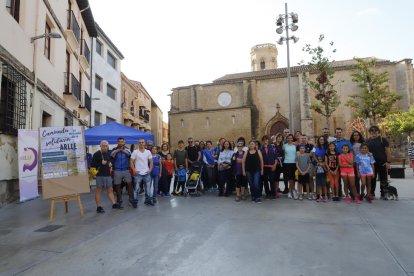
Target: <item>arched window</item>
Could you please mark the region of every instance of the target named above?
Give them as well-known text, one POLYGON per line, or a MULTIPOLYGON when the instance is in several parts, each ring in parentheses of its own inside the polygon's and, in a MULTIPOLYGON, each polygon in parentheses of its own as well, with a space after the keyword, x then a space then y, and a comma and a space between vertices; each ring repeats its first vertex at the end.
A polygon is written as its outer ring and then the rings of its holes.
POLYGON ((266 69, 265 62, 264 60, 261 60, 260 64, 260 68, 261 70, 265 70, 266 69))

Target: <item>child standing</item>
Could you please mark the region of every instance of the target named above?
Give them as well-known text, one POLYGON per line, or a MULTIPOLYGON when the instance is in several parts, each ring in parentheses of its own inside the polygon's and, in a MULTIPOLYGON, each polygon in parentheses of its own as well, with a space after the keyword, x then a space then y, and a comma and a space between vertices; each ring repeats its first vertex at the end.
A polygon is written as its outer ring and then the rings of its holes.
POLYGON ((316 179, 317 193, 318 197, 317 198, 317 202, 321 202, 319 201, 326 202, 327 200, 327 189, 326 184, 327 186, 327 180, 326 182, 327 175, 326 173, 328 169, 322 156, 318 156, 317 158, 316 173, 316 179))
POLYGON ((354 157, 352 153, 348 151, 350 150, 348 145, 343 145, 342 148, 342 154, 339 155, 339 164, 341 172, 341 176, 344 182, 344 190, 346 197, 346 202, 349 203, 351 202, 351 198, 349 196, 349 187, 351 190, 353 195, 355 195, 355 196, 354 200, 356 204, 360 204, 361 203, 359 194, 357 193, 355 185, 355 174, 353 165, 354 161, 354 157))
POLYGON ((164 196, 170 196, 170 188, 171 182, 174 172, 174 161, 173 161, 171 153, 168 153, 166 156, 166 160, 164 160, 164 164, 163 164, 167 172, 166 181, 164 189, 164 196))
POLYGON ((332 201, 339 201, 339 174, 338 169, 339 171, 338 160, 338 155, 336 149, 336 147, 334 143, 330 143, 328 146, 328 150, 325 159, 326 166, 329 168, 328 173, 328 177, 332 193, 332 201))
POLYGON ((360 147, 360 153, 356 156, 357 172, 361 180, 361 193, 360 200, 363 200, 363 198, 365 187, 367 192, 366 199, 370 204, 373 198, 374 197, 370 194, 371 188, 371 180, 374 175, 374 165, 375 161, 373 157, 373 156, 368 154, 368 145, 364 143, 360 147))
POLYGON ((299 148, 299 153, 297 154, 296 163, 297 168, 298 172, 298 182, 299 200, 303 200, 303 186, 305 186, 309 200, 313 199, 312 198, 310 191, 309 178, 309 172, 311 168, 311 160, 309 154, 304 151, 306 150, 304 145, 300 145, 299 148))
POLYGON ((177 195, 184 194, 185 183, 186 179, 186 171, 183 165, 180 165, 178 168, 176 175, 177 179, 177 186, 175 191, 174 189, 174 195, 177 195), (181 187, 181 192, 180 190, 181 187))

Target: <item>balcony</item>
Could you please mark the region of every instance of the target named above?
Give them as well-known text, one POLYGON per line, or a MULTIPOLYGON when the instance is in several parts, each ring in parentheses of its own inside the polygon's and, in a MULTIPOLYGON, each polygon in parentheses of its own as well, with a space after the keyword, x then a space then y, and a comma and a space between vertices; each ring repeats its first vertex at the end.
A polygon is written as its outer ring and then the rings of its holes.
POLYGON ((83 39, 81 40, 80 63, 84 70, 86 71, 89 69, 90 65, 90 51, 85 39, 83 39))
POLYGON ((64 95, 71 95, 75 97, 78 101, 81 101, 81 96, 80 83, 72 73, 65 72, 64 75, 64 95))
POLYGON ((66 31, 65 29, 65 35, 68 42, 73 51, 75 51, 78 47, 79 49, 80 41, 80 28, 78 22, 74 13, 72 10, 68 10, 67 19, 68 24, 67 29, 66 31))
POLYGON ((81 102, 79 106, 79 108, 86 108, 86 110, 91 111, 91 99, 89 95, 88 95, 86 91, 82 90, 81 93, 81 102))
POLYGON ((147 122, 149 122, 150 117, 148 113, 147 114, 146 110, 142 109, 140 109, 139 113, 139 117, 143 119, 147 122))

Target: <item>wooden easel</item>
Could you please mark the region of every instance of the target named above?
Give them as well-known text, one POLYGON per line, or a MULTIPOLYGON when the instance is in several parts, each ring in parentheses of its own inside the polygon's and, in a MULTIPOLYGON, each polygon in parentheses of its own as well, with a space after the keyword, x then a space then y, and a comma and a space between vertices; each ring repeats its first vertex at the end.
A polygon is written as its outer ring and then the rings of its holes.
POLYGON ((71 201, 75 200, 78 202, 80 210, 80 215, 83 216, 84 214, 83 206, 81 201, 80 194, 71 194, 73 195, 69 195, 56 197, 51 198, 50 217, 50 223, 54 222, 53 221, 54 215, 54 211, 55 203, 58 202, 64 202, 65 204, 65 213, 68 213, 68 202, 71 201))

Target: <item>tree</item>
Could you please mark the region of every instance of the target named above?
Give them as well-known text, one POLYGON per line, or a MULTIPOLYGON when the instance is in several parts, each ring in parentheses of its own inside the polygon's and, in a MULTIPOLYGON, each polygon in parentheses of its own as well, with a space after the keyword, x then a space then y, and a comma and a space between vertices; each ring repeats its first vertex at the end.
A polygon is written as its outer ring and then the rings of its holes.
POLYGON ((335 42, 329 42, 330 50, 326 51, 321 45, 325 38, 323 34, 320 34, 318 42, 318 46, 314 47, 307 43, 302 50, 310 55, 311 55, 311 61, 307 63, 309 65, 311 73, 315 72, 317 75, 315 80, 305 79, 310 88, 315 92, 315 98, 317 102, 311 105, 310 108, 327 119, 326 120, 326 125, 329 129, 330 123, 330 118, 339 105, 340 102, 337 91, 335 89, 335 84, 332 82, 334 77, 335 72, 331 65, 335 62, 330 60, 329 53, 335 53, 337 49, 331 49, 335 42))
POLYGON ((371 125, 373 124, 377 124, 378 119, 386 117, 391 110, 394 104, 402 97, 390 91, 388 83, 389 80, 387 72, 375 72, 376 64, 376 59, 372 58, 367 60, 359 58, 353 58, 357 62, 354 71, 351 75, 352 77, 352 81, 358 83, 358 87, 361 89, 362 93, 351 95, 349 100, 347 101, 346 105, 354 109, 356 116, 368 119, 371 125))
POLYGON ((400 134, 406 134, 409 136, 414 133, 414 107, 411 107, 409 111, 405 112, 401 111, 393 113, 388 114, 380 124, 380 126, 384 128, 386 131, 394 137, 396 137, 400 134))

